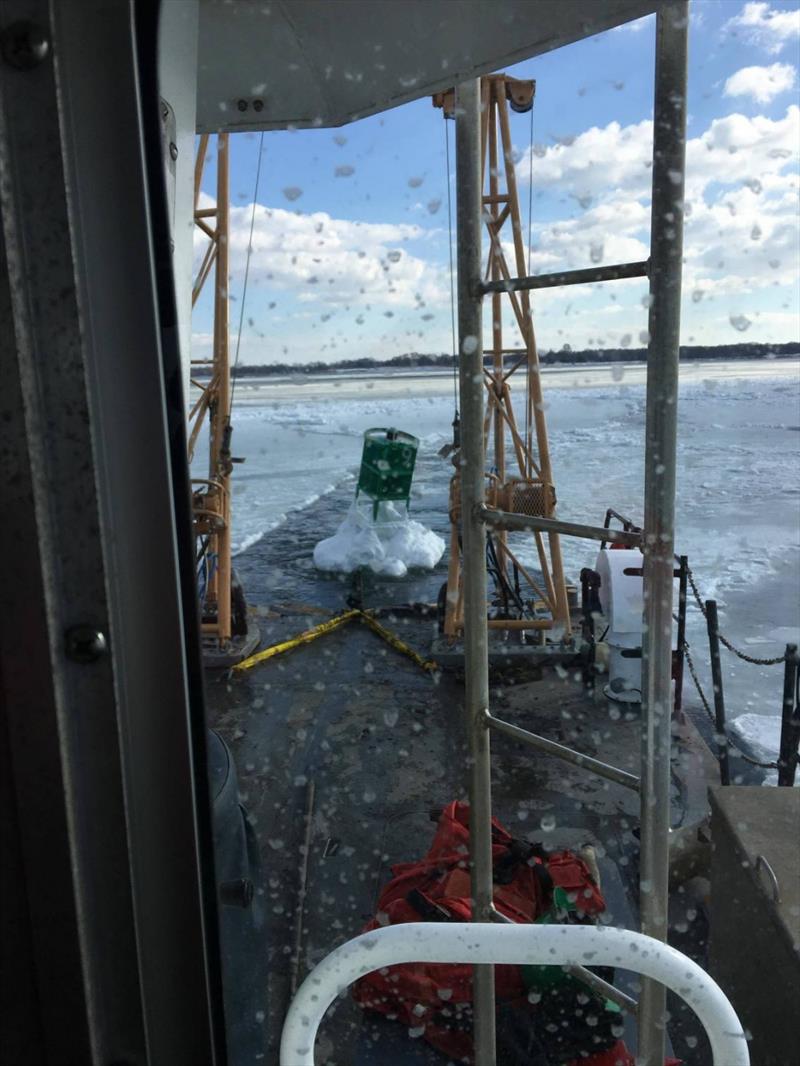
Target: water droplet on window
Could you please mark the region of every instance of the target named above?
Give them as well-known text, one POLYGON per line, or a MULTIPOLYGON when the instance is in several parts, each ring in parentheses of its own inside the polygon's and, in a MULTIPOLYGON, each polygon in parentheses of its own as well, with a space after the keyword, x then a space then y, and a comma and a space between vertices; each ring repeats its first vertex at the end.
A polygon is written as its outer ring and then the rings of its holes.
POLYGON ((541 817, 540 826, 544 832, 552 832, 556 827, 556 819, 554 815, 550 814, 546 814, 541 817))
POLYGON ((355 171, 355 168, 349 165, 336 166, 334 173, 335 177, 348 177, 353 175, 355 171))
POLYGON ((478 347, 478 342, 476 337, 472 335, 467 335, 462 342, 462 350, 463 354, 468 355, 475 353, 478 347))
POLYGON ((284 187, 283 192, 284 197, 289 201, 292 202, 298 199, 302 194, 302 188, 295 186, 284 187))
POLYGON ((430 214, 435 214, 439 211, 442 202, 441 199, 431 199, 427 205, 427 209, 430 214))
POLYGON ((592 263, 598 264, 603 260, 604 246, 602 242, 592 242, 590 246, 590 259, 592 263))
POLYGON ((347 137, 342 134, 336 134, 333 136, 333 140, 336 145, 340 147, 344 146, 347 142, 347 137))
POLYGON ((387 254, 387 259, 392 263, 397 263, 401 260, 402 256, 402 252, 399 250, 390 250, 387 254))
POLYGON ((752 321, 743 314, 738 314, 736 315, 730 315, 729 318, 730 323, 736 331, 744 332, 750 328, 752 321))
POLYGON ((698 289, 694 289, 692 292, 692 299, 693 303, 699 303, 703 298, 704 294, 702 290, 698 289))
POLYGON ((414 176, 409 178, 407 183, 410 188, 418 188, 423 184, 424 178, 418 176, 414 176))

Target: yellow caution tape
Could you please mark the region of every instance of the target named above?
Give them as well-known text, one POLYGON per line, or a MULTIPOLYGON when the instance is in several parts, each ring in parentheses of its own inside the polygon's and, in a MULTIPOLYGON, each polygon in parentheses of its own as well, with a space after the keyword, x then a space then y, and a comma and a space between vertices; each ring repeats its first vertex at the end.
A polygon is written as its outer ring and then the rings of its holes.
POLYGON ((302 645, 310 643, 321 636, 334 631, 349 622, 358 618, 397 651, 410 659, 424 670, 430 672, 439 671, 440 667, 434 660, 426 659, 380 623, 370 613, 357 609, 353 609, 303 632, 297 636, 272 646, 249 657, 233 667, 234 671, 243 671, 269 659, 302 645))
POLYGON ((247 658, 233 667, 234 671, 243 671, 271 658, 300 646, 311 642, 324 634, 331 632, 361 615, 362 611, 354 609, 346 612, 314 627, 286 641, 274 645, 247 658))

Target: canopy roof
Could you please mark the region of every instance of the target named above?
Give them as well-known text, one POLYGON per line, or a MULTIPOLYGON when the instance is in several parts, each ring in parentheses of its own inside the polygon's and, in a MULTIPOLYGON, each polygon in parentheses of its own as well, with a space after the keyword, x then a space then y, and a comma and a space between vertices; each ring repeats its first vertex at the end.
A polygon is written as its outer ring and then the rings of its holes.
POLYGON ((199 132, 273 129, 287 127, 338 126, 447 88, 456 82, 481 75, 546 52, 656 11, 659 0, 263 0, 200 0, 197 127, 199 132))

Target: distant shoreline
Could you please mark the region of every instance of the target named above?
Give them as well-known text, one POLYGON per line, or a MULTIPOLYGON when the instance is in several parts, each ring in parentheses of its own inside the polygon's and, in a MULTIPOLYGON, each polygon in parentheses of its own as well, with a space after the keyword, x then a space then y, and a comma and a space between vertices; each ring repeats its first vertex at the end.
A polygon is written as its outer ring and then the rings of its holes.
MULTIPOLYGON (((347 371, 381 371, 389 369, 433 370, 452 368, 454 363, 453 355, 410 353, 385 360, 378 360, 366 357, 329 363, 317 362, 302 364, 247 364, 232 368, 232 375, 238 377, 263 377, 293 375, 321 375, 347 371)), ((713 346, 681 346, 680 362, 752 360, 768 360, 800 358, 800 343, 789 342, 782 344, 740 344, 713 346)), ((606 365, 616 363, 646 363, 646 348, 610 348, 608 349, 548 352, 540 353, 540 365, 547 366, 606 365)), ((208 377, 211 372, 204 367, 197 367, 193 372, 193 377, 200 378, 208 377)), ((511 366, 519 359, 519 355, 504 355, 504 365, 511 366)), ((485 363, 491 366, 491 356, 486 356, 485 363)))

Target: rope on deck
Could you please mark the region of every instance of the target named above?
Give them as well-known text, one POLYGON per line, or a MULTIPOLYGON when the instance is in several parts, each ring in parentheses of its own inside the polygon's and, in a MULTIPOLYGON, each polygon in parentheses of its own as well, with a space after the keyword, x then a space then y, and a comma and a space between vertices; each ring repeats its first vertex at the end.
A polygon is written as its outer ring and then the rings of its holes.
POLYGON ((233 671, 245 671, 260 663, 313 641, 319 637, 331 632, 356 619, 362 621, 391 647, 408 658, 426 672, 435 673, 440 672, 440 665, 431 659, 427 659, 412 648, 398 636, 378 622, 371 612, 358 609, 351 609, 296 636, 258 652, 234 666, 233 671))

